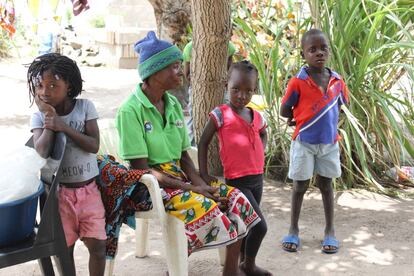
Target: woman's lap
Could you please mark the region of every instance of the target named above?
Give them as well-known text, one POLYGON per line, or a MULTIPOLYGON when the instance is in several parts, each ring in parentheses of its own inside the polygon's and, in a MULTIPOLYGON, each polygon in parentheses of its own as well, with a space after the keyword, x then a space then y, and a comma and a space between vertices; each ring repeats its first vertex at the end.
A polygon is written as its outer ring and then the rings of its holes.
MULTIPOLYGON (((260 218, 244 194, 237 189, 220 182, 210 184, 219 188, 220 196, 228 198, 226 210, 222 212, 215 201, 195 192, 172 189, 164 189, 164 204, 167 213, 176 217, 185 223, 185 229, 189 245, 188 250, 189 254, 199 250, 227 245, 245 236, 251 228, 259 222, 260 218)), ((171 166, 162 166, 163 172, 176 178, 178 176, 177 171, 177 167, 171 166), (174 168, 170 175, 168 168, 174 168)), ((184 174, 179 177, 186 181, 184 174)))
POLYGON ((239 190, 221 183, 221 188, 225 191, 228 202, 226 211, 222 212, 219 208, 216 202, 200 194, 192 192, 186 192, 173 196, 169 201, 165 202, 166 211, 171 215, 176 217, 185 223, 186 234, 189 242, 188 254, 190 254, 195 251, 208 248, 223 246, 231 243, 245 236, 251 228, 261 220, 245 196, 239 190))

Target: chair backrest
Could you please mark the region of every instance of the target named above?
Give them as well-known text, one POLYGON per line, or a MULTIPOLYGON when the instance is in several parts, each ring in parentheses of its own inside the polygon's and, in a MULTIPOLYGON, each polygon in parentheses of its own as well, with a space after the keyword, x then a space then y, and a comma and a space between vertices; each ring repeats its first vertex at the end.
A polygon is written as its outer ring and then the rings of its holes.
POLYGON ((188 151, 189 155, 193 162, 195 167, 198 171, 199 168, 198 159, 198 152, 196 147, 191 147, 188 151))
POLYGON ((39 227, 38 233, 36 237, 35 244, 45 243, 55 239, 57 231, 59 231, 59 233, 63 233, 63 229, 61 224, 59 211, 58 207, 57 188, 59 184, 60 176, 59 171, 60 173, 61 162, 63 158, 66 147, 66 137, 62 132, 57 132, 55 138, 54 147, 51 154, 50 158, 58 163, 58 167, 55 176, 52 181, 47 199, 42 211, 39 227))
POLYGON ((100 145, 99 154, 109 154, 115 157, 118 162, 128 167, 128 164, 119 156, 118 152, 119 138, 115 123, 113 119, 103 119, 99 121, 100 137, 100 145))

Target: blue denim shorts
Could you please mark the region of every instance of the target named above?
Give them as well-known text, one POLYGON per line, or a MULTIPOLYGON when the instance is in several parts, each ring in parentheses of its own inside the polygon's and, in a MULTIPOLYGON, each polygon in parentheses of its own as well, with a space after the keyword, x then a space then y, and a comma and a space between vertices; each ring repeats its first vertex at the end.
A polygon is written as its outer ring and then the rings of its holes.
POLYGON ((313 144, 297 141, 292 141, 290 151, 290 157, 288 177, 293 180, 300 181, 309 180, 313 175, 318 175, 329 178, 336 178, 341 176, 340 153, 338 143, 332 144, 313 144))

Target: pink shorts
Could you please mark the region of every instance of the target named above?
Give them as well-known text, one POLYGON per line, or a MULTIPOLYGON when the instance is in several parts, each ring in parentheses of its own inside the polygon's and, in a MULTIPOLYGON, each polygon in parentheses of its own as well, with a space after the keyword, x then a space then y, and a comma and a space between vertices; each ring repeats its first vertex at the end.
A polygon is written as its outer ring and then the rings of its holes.
POLYGON ((59 193, 59 210, 65 234, 65 236, 68 247, 73 246, 77 239, 90 238, 94 238, 100 240, 106 240, 105 223, 105 210, 102 202, 101 195, 94 180, 92 183, 80 188, 67 188, 63 186, 60 186, 59 193))

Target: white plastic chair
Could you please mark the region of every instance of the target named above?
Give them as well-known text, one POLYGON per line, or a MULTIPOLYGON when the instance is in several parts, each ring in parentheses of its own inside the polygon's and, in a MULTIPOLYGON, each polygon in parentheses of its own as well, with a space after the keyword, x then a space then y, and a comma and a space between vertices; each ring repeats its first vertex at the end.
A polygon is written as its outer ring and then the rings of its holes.
MULTIPOLYGON (((165 252, 169 274, 171 276, 184 276, 188 275, 188 260, 187 239, 185 233, 184 223, 178 219, 166 213, 161 194, 161 191, 157 180, 153 175, 147 174, 142 176, 140 181, 147 186, 152 200, 153 206, 152 210, 148 211, 136 212, 136 257, 142 258, 148 256, 149 248, 148 243, 149 219, 159 219, 161 224, 165 252)), ((115 259, 107 260, 105 274, 108 276, 112 276, 115 262, 115 259)), ((197 169, 198 167, 197 149, 193 147, 189 152, 190 155, 197 169)), ((220 264, 223 265, 225 260, 225 247, 220 247, 219 252, 220 264)))

